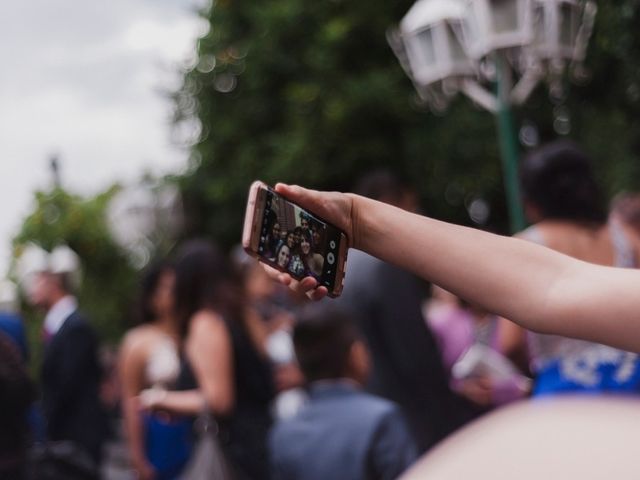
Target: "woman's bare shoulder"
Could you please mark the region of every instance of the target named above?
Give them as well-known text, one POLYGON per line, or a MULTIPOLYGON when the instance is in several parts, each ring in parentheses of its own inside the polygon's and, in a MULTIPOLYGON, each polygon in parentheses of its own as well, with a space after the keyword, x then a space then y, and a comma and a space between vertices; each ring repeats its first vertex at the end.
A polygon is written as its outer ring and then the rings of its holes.
POLYGON ((153 324, 144 324, 135 327, 126 332, 121 344, 121 348, 124 350, 146 350, 161 338, 162 338, 162 334, 153 324))
POLYGON ((189 334, 192 335, 206 334, 207 332, 216 331, 220 329, 226 329, 222 316, 216 311, 209 309, 204 309, 195 313, 190 320, 189 327, 189 334))

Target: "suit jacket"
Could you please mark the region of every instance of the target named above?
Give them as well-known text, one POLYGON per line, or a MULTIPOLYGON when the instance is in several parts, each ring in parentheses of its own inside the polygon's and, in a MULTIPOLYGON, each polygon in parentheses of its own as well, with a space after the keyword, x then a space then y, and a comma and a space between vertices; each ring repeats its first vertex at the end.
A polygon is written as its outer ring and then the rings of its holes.
POLYGON ((45 348, 42 370, 42 386, 43 408, 47 425, 47 435, 50 440, 69 440, 84 448, 95 460, 99 462, 101 446, 107 434, 107 420, 105 411, 99 399, 99 391, 102 374, 97 355, 98 343, 95 333, 83 316, 76 311, 67 318, 58 332, 54 335, 45 348))
POLYGON ((332 382, 313 385, 310 394, 310 400, 294 418, 279 422, 273 429, 270 436, 270 449, 273 480, 353 480, 396 479, 415 459, 417 454, 413 440, 400 411, 393 403, 360 391, 348 383, 332 382))
POLYGON ((372 357, 372 370, 367 387, 370 392, 395 402, 402 408, 421 452, 425 451, 475 415, 473 407, 450 390, 448 376, 442 364, 441 357, 436 341, 428 327, 422 314, 422 303, 427 293, 427 285, 408 272, 359 251, 351 251, 349 260, 343 295, 337 299, 338 304, 351 312, 357 320, 362 333, 366 340, 372 357))

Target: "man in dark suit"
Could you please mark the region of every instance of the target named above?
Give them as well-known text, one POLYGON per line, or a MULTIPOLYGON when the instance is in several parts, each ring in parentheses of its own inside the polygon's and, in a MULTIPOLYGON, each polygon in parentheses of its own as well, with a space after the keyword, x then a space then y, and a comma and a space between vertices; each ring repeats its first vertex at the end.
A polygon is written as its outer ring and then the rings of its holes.
POLYGON ((42 400, 48 441, 71 441, 90 455, 98 466, 101 458, 101 448, 107 434, 107 420, 105 411, 99 399, 99 390, 101 378, 101 370, 97 356, 98 340, 92 328, 82 314, 78 312, 76 299, 70 293, 67 275, 63 273, 40 272, 35 275, 29 291, 29 295, 31 303, 47 312, 44 323, 43 333, 45 345, 41 382, 42 388, 42 400))
POLYGON ((351 319, 336 309, 327 309, 326 304, 317 306, 299 316, 293 335, 296 356, 309 387, 309 401, 294 418, 277 423, 270 436, 270 446, 273 480, 375 480, 396 479, 416 458, 416 449, 403 417, 396 405, 388 401, 363 392, 360 387, 368 372, 368 355, 364 343, 359 339, 351 319))
MULTIPOLYGON (((397 403, 406 417, 420 452, 424 452, 477 414, 469 403, 452 392, 449 387, 449 379, 443 366, 437 344, 422 315, 422 304, 428 293, 428 286, 410 273, 359 251, 350 251, 343 294, 336 302, 351 313, 356 319, 372 356, 372 371, 366 385, 368 391, 397 403)), ((361 179, 355 189, 356 193, 414 212, 418 210, 418 204, 412 189, 388 171, 374 171, 361 179)))

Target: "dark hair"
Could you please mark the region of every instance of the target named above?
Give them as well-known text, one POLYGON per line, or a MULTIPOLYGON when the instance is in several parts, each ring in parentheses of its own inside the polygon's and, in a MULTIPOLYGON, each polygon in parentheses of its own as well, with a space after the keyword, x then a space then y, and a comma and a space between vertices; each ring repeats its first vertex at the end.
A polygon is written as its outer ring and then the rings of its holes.
POLYGON ((410 187, 408 183, 403 181, 394 173, 386 169, 377 169, 363 176, 357 181, 353 190, 356 194, 376 200, 385 200, 395 202, 399 202, 410 187))
POLYGON ((520 181, 523 199, 540 209, 543 218, 586 222, 602 224, 606 221, 607 215, 600 189, 594 177, 589 157, 573 142, 561 140, 547 144, 533 151, 524 157, 520 166, 520 181))
POLYGON ((241 312, 240 303, 240 289, 235 275, 226 258, 216 246, 206 240, 191 240, 183 245, 177 253, 175 262, 176 282, 176 310, 179 318, 180 330, 183 336, 187 334, 191 317, 199 310, 208 308, 215 310, 225 318, 240 319, 241 312))
POLYGON ((158 288, 161 279, 164 274, 174 270, 173 265, 169 262, 164 260, 154 262, 146 268, 141 277, 139 285, 139 291, 137 305, 136 320, 140 323, 148 323, 153 322, 156 318, 156 314, 151 305, 151 300, 158 288))
POLYGON ((309 230, 303 230, 301 234, 301 239, 303 238, 309 243, 312 245, 313 245, 313 239, 312 232, 309 230))
POLYGON ((293 332, 293 340, 296 356, 302 372, 308 382, 326 379, 335 379, 343 377, 346 372, 350 349, 355 341, 359 339, 357 330, 352 320, 344 311, 337 308, 319 304, 304 309, 298 316, 293 332))

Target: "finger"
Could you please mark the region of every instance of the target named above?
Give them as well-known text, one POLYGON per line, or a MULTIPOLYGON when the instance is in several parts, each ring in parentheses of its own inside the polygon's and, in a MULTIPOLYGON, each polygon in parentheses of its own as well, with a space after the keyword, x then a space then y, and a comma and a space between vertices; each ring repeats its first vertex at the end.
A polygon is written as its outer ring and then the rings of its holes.
POLYGON ((277 183, 275 187, 276 192, 304 207, 312 207, 316 205, 318 192, 301 187, 297 185, 289 185, 281 183, 277 183))
POLYGON ((305 278, 298 282, 297 283, 297 291, 301 293, 306 294, 306 293, 314 290, 317 286, 317 281, 312 277, 305 277, 305 278))
POLYGON ((324 298, 328 293, 328 289, 323 286, 321 286, 309 292, 308 291, 307 295, 310 299, 314 301, 318 301, 324 298))
POLYGON ((271 266, 261 262, 262 267, 269 276, 269 277, 278 282, 286 286, 290 286, 292 281, 291 276, 287 274, 280 271, 276 269, 271 266))

